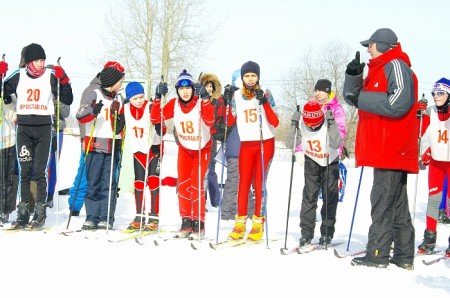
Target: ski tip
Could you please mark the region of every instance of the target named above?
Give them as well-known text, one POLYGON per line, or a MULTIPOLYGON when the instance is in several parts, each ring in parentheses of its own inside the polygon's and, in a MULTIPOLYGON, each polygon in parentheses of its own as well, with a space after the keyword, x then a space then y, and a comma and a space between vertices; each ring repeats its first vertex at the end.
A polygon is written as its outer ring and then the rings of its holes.
POLYGON ((135 242, 140 245, 142 245, 144 244, 140 242, 140 239, 137 239, 140 237, 136 237, 135 239, 134 237, 135 242))
POLYGON ((285 248, 280 248, 280 253, 283 255, 287 255, 286 250, 285 248))
POLYGON ((191 248, 195 250, 197 250, 197 247, 192 243, 190 243, 191 248))
POLYGON ((339 258, 343 258, 342 257, 339 253, 335 247, 334 251, 334 255, 339 258))
POLYGON ((159 246, 159 242, 158 244, 157 240, 155 240, 153 241, 155 246, 159 246))
POLYGON ((209 243, 209 247, 212 249, 216 250, 216 247, 213 245, 215 244, 209 243))

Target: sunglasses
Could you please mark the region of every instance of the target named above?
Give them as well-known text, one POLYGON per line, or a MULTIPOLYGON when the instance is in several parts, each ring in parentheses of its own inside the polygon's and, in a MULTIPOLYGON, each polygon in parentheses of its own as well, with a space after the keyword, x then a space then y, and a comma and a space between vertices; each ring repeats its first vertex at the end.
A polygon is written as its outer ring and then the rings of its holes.
POLYGON ((447 93, 444 91, 437 91, 435 92, 431 92, 432 97, 436 97, 434 96, 440 97, 445 95, 447 93))
POLYGON ((178 82, 178 87, 186 87, 191 86, 193 85, 191 81, 186 79, 184 79, 178 82))

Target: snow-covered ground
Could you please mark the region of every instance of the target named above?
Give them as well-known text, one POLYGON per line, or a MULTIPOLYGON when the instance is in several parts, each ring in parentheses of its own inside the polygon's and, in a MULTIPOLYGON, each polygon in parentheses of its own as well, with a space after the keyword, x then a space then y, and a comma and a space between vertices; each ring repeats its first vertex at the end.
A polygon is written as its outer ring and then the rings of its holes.
MULTIPOLYGON (((67 196, 59 196, 59 214, 56 206, 48 212, 46 227, 52 227, 48 233, 36 232, 0 233, 0 253, 2 273, 0 280, 0 297, 204 297, 392 297, 397 294, 406 297, 450 297, 450 260, 426 267, 420 260, 436 258, 432 256, 415 258, 415 271, 406 271, 390 265, 388 269, 379 269, 352 267, 349 258, 339 259, 334 256, 332 249, 301 255, 281 255, 279 251, 284 245, 291 165, 290 152, 279 145, 268 178, 268 214, 269 238, 280 238, 280 241, 270 243, 270 249, 263 245, 214 251, 207 246, 210 241, 215 241, 218 215, 218 209, 207 205, 206 228, 206 239, 199 244, 199 250, 191 249, 189 242, 184 240, 162 241, 159 247, 154 246, 148 237, 142 239, 148 243, 139 247, 134 241, 111 243, 106 240, 118 236, 116 231, 97 239, 86 239, 80 235, 67 237, 58 234, 65 229, 68 217, 67 196)), ((373 172, 366 167, 363 175, 350 246, 351 251, 363 249, 367 240, 367 232, 371 221, 369 197, 373 172)), ((348 168, 348 175, 345 199, 338 207, 335 240, 342 240, 346 243, 337 247, 342 251, 346 250, 360 173, 360 169, 348 168)), ((60 162, 60 190, 71 186, 77 169, 79 157, 79 140, 66 134, 60 162)), ((287 243, 288 248, 295 247, 300 236, 299 223, 299 213, 303 183, 303 169, 296 164, 294 170, 294 177, 287 243)), ((178 229, 180 222, 175 188, 163 187, 160 212, 162 229, 169 231, 178 229)), ((416 247, 422 239, 424 229, 427 197, 427 171, 421 171, 418 180, 418 192, 415 210, 416 247)), ((134 198, 131 192, 121 191, 116 212, 115 229, 124 229, 134 215, 134 198)), ((162 166, 163 176, 176 176, 176 145, 172 142, 166 142, 166 153, 162 166)), ((438 225, 437 249, 446 249, 450 226, 438 225)), ((132 181, 131 155, 125 155, 122 177, 123 181, 132 181)), ((219 240, 224 240, 233 225, 233 221, 220 221, 219 240)), ((413 207, 416 176, 411 175, 409 181, 409 194, 411 211, 413 207)), ((80 218, 73 217, 69 228, 80 228, 85 218, 84 208, 80 218)), ((220 180, 221 167, 217 163, 217 172, 220 180)), ((315 241, 320 236, 317 224, 315 241)))

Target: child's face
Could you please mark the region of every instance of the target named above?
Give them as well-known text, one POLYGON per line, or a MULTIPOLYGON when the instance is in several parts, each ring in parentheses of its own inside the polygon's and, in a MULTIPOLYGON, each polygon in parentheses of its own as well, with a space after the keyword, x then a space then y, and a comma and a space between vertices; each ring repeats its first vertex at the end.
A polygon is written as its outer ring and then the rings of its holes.
POLYGON ((212 96, 213 91, 213 87, 212 83, 209 83, 205 85, 205 88, 209 95, 212 96))
POLYGON ((432 93, 433 99, 435 103, 436 106, 439 107, 443 105, 444 105, 448 98, 449 94, 444 91, 433 91, 432 93))
POLYGON ((33 65, 36 70, 41 71, 43 68, 44 70, 45 64, 45 59, 40 59, 38 60, 32 61, 33 65))
POLYGON ((188 86, 184 87, 179 87, 178 90, 179 97, 184 101, 189 101, 191 99, 193 91, 193 88, 191 86, 188 86))
POLYGON ((137 108, 141 108, 143 105, 145 101, 144 94, 139 94, 135 96, 133 96, 130 100, 130 104, 135 107, 137 108))
POLYGON ((246 86, 251 87, 255 86, 257 84, 258 80, 258 76, 254 73, 246 73, 243 77, 243 81, 246 86))
POLYGON ((314 97, 316 101, 321 102, 326 101, 324 100, 328 99, 329 95, 328 93, 320 90, 315 90, 314 93, 314 97))

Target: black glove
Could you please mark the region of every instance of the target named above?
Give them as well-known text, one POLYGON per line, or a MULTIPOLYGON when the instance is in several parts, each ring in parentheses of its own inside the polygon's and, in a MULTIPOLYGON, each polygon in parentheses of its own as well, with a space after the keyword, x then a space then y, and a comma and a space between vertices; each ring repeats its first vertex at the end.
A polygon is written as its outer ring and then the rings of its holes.
POLYGON ((299 123, 301 117, 300 112, 297 111, 293 113, 291 119, 292 123, 296 125, 299 123))
POLYGON ((230 102, 232 98, 232 87, 231 85, 227 85, 224 90, 223 99, 224 105, 227 106, 230 102))
POLYGON ((361 52, 357 51, 355 57, 347 66, 347 68, 346 73, 350 75, 354 76, 358 75, 362 73, 365 66, 365 63, 361 63, 360 60, 360 53, 361 52))
POLYGON ((207 91, 205 87, 206 86, 202 86, 199 91, 199 95, 202 100, 205 100, 210 98, 211 97, 207 91))
POLYGON ((168 90, 167 83, 160 83, 156 86, 155 93, 155 99, 161 99, 162 94, 163 95, 165 96, 167 94, 168 90))
POLYGON ((263 90, 259 89, 257 89, 256 91, 255 89, 256 99, 261 103, 259 104, 263 105, 268 102, 267 98, 266 98, 263 90))
POLYGON ((352 103, 357 109, 358 107, 358 100, 359 94, 356 94, 349 92, 348 91, 345 95, 346 99, 352 103))
POLYGON ((94 107, 93 108, 93 114, 97 117, 101 110, 102 110, 103 104, 101 100, 100 102, 96 103, 94 107))
POLYGON ((194 87, 195 95, 200 95, 200 91, 203 86, 202 84, 196 83, 195 82, 194 87))

